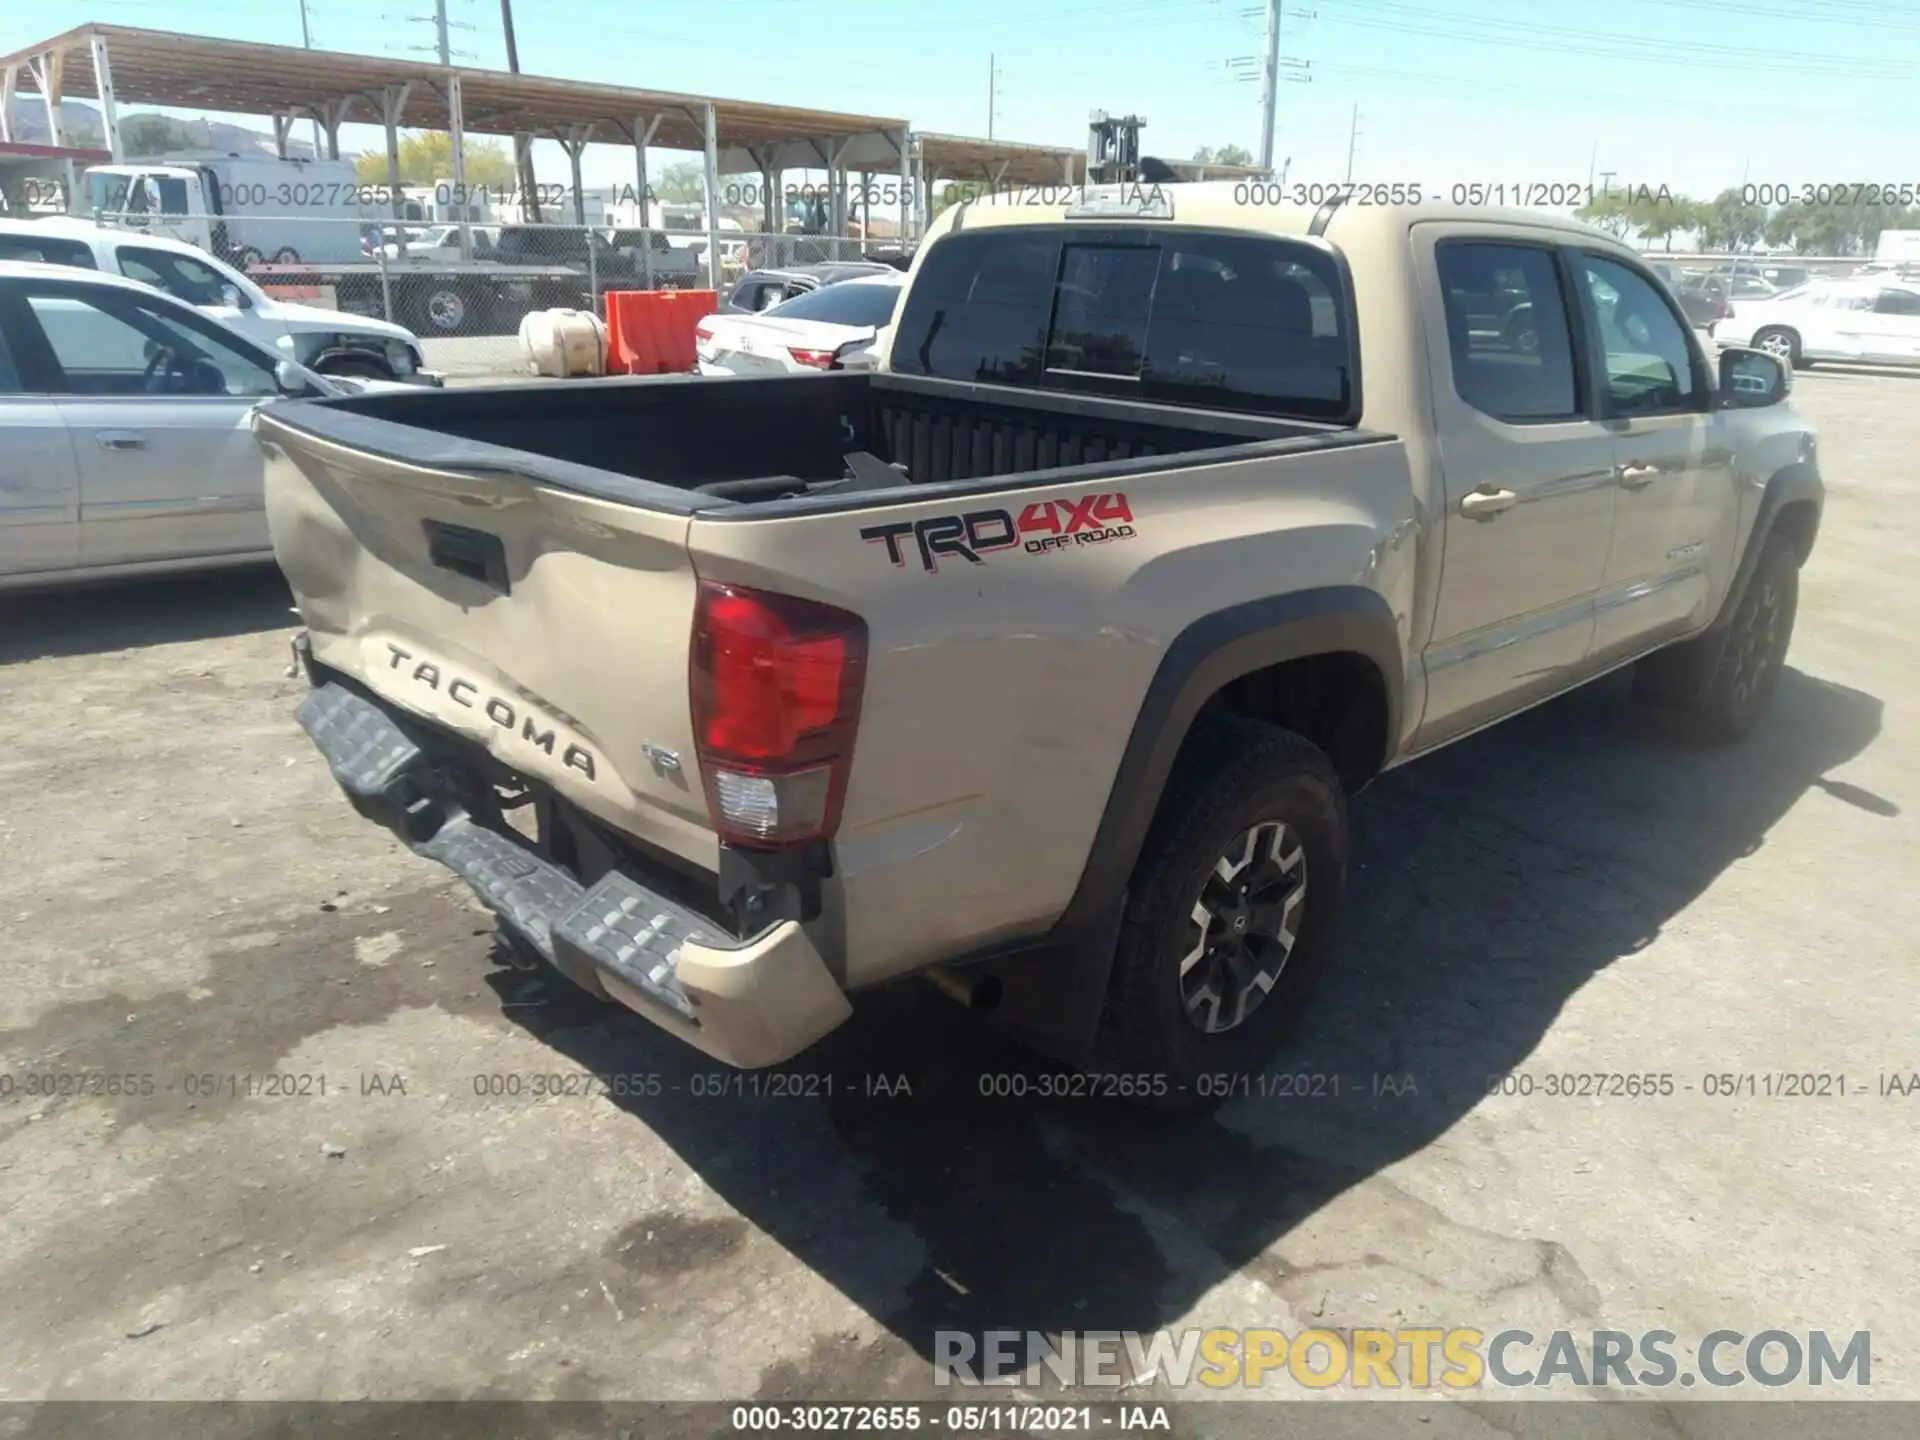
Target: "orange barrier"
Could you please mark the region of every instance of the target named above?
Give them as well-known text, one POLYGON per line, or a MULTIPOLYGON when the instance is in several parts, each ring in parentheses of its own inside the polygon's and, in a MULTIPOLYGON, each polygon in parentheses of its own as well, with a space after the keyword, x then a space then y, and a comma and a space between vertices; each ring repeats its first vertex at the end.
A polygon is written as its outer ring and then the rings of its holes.
POLYGON ((710 290, 607 291, 606 295, 607 373, 647 374, 687 372, 696 369, 695 328, 701 319, 718 311, 717 292, 710 290))

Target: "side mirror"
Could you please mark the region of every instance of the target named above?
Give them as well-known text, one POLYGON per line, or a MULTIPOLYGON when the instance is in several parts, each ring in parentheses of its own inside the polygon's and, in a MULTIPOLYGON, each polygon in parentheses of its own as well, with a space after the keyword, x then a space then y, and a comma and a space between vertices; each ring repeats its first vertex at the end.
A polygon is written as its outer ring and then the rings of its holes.
POLYGON ((274 373, 276 385, 282 396, 289 398, 309 398, 322 397, 329 392, 316 382, 316 377, 304 367, 289 359, 282 359, 275 364, 274 373))
POLYGON ((250 307, 250 303, 244 293, 236 286, 227 282, 220 287, 220 300, 223 305, 232 308, 244 310, 250 307))
POLYGON ((1779 403, 1791 392, 1791 372, 1785 363, 1771 353, 1744 347, 1725 347, 1719 358, 1719 387, 1722 404, 1739 408, 1760 408, 1779 403))

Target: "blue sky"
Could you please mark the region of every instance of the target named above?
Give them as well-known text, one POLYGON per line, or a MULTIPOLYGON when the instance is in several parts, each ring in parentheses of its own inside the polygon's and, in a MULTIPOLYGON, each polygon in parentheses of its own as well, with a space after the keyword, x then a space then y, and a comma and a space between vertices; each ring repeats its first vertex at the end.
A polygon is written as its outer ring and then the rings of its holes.
MULTIPOLYGON (((1345 179, 1353 112, 1360 111, 1352 177, 1372 181, 1586 181, 1591 173, 1698 194, 1743 181, 1920 182, 1920 7, 1909 0, 1611 0, 1605 5, 1526 0, 1286 0, 1282 52, 1313 78, 1281 86, 1276 161, 1290 157, 1293 180, 1345 179)), ((923 130, 986 133, 990 64, 998 67, 995 135, 1078 147, 1091 108, 1144 114, 1147 152, 1184 157, 1200 145, 1258 146, 1258 85, 1236 82, 1227 61, 1260 53, 1260 0, 700 0, 670 6, 623 0, 515 0, 521 67, 530 72, 906 118, 923 130)), ((54 21, 46 8, 14 2, 0 12, 0 50, 12 50, 86 19, 298 45, 299 0, 84 0, 54 21)), ((306 0, 315 46, 379 54, 431 46, 433 0, 306 0)), ((497 0, 448 0, 462 63, 505 67, 497 0)), ((633 172, 626 152, 595 146, 585 164, 590 185, 626 183, 633 172)), ((551 143, 536 148, 542 180, 565 180, 565 160, 551 143)), ((375 148, 378 131, 349 126, 342 146, 375 148)))

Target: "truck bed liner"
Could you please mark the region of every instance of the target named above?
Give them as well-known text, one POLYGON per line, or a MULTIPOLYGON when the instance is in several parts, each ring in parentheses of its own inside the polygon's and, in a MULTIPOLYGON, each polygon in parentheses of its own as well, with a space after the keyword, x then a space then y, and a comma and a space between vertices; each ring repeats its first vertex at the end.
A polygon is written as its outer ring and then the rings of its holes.
POLYGON ((1236 457, 1380 441, 1386 437, 1320 423, 882 373, 854 372, 770 378, 644 377, 464 389, 433 394, 389 393, 277 404, 260 414, 267 434, 280 426, 375 457, 428 469, 509 473, 598 498, 715 518, 863 506, 895 491, 870 489, 747 502, 696 492, 702 484, 767 476, 790 476, 802 484, 840 480, 848 452, 863 450, 906 467, 910 485, 964 489, 1009 476, 1087 467, 1089 478, 1152 469, 1159 457, 1233 448, 1236 457))

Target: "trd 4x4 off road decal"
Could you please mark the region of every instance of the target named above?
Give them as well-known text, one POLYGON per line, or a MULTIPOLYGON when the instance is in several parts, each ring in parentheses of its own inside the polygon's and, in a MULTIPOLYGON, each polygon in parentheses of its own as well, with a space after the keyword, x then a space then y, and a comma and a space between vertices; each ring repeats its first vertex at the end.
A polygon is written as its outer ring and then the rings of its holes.
POLYGON ((980 565, 985 554, 1020 546, 1027 552, 1037 554, 1134 537, 1131 509, 1124 492, 1083 495, 1078 500, 1056 499, 1028 504, 1016 518, 1006 509, 988 509, 864 527, 859 532, 864 541, 884 543, 892 565, 905 567, 907 541, 912 541, 925 571, 937 574, 941 556, 957 558, 980 565))

